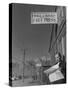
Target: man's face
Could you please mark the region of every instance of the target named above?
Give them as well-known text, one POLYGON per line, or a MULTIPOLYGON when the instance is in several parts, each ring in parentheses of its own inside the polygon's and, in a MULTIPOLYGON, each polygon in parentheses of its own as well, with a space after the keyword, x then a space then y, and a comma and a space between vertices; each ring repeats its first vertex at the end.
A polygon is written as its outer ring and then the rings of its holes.
POLYGON ((55 56, 56 61, 59 62, 59 55, 57 53, 55 56))

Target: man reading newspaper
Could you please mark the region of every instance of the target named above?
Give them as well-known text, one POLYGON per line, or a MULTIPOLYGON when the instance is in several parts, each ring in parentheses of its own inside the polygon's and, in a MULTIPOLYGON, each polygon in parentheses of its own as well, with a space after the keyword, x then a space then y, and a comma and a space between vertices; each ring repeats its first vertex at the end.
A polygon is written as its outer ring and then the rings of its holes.
MULTIPOLYGON (((60 53, 56 53, 55 58, 57 63, 48 69, 44 71, 45 75, 46 73, 49 78, 50 82, 50 83, 54 83, 58 84, 61 83, 65 83, 66 81, 65 77, 66 79, 66 67, 65 60, 61 60, 61 54, 60 53)), ((63 59, 64 59, 64 58, 63 57, 63 59)))

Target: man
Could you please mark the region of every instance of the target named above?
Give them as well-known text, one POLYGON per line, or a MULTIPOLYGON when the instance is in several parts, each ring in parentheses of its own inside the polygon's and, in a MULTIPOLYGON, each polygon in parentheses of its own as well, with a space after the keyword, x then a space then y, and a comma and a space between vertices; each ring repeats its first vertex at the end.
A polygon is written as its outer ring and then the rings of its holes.
POLYGON ((50 82, 54 84, 55 82, 55 84, 64 83, 65 82, 65 78, 63 72, 62 74, 62 70, 64 73, 63 68, 64 63, 62 62, 65 61, 61 59, 61 54, 60 53, 56 53, 55 56, 56 64, 51 67, 47 70, 44 71, 44 73, 48 75, 50 82))

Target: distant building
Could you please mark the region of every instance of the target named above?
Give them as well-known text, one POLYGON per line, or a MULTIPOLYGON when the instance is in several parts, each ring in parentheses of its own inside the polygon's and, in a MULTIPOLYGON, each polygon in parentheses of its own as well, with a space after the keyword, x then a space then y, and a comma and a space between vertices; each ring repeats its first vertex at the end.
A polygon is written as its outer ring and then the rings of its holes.
POLYGON ((50 68, 51 64, 50 66, 50 58, 46 58, 46 56, 42 56, 44 57, 38 58, 36 60, 36 66, 37 78, 37 82, 38 80, 41 85, 43 82, 44 81, 46 80, 44 80, 45 78, 44 70, 48 70, 46 69, 50 68))
POLYGON ((64 7, 57 7, 56 10, 58 17, 58 23, 57 24, 53 24, 52 27, 51 35, 50 39, 49 52, 51 56, 51 60, 52 62, 51 61, 52 65, 55 63, 55 53, 57 52, 61 52, 59 53, 63 56, 64 55, 66 59, 66 8, 64 7))
POLYGON ((12 76, 15 75, 13 76, 18 76, 19 74, 19 64, 15 62, 16 63, 12 63, 12 76))

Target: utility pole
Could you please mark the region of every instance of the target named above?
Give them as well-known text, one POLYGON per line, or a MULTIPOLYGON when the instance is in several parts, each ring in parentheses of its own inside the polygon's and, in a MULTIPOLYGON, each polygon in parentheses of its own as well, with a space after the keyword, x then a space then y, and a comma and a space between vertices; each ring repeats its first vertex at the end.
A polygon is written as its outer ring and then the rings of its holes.
POLYGON ((24 76, 25 64, 25 59, 26 53, 28 50, 28 48, 21 49, 23 52, 23 60, 22 58, 23 62, 22 60, 23 66, 23 83, 24 81, 24 76))

